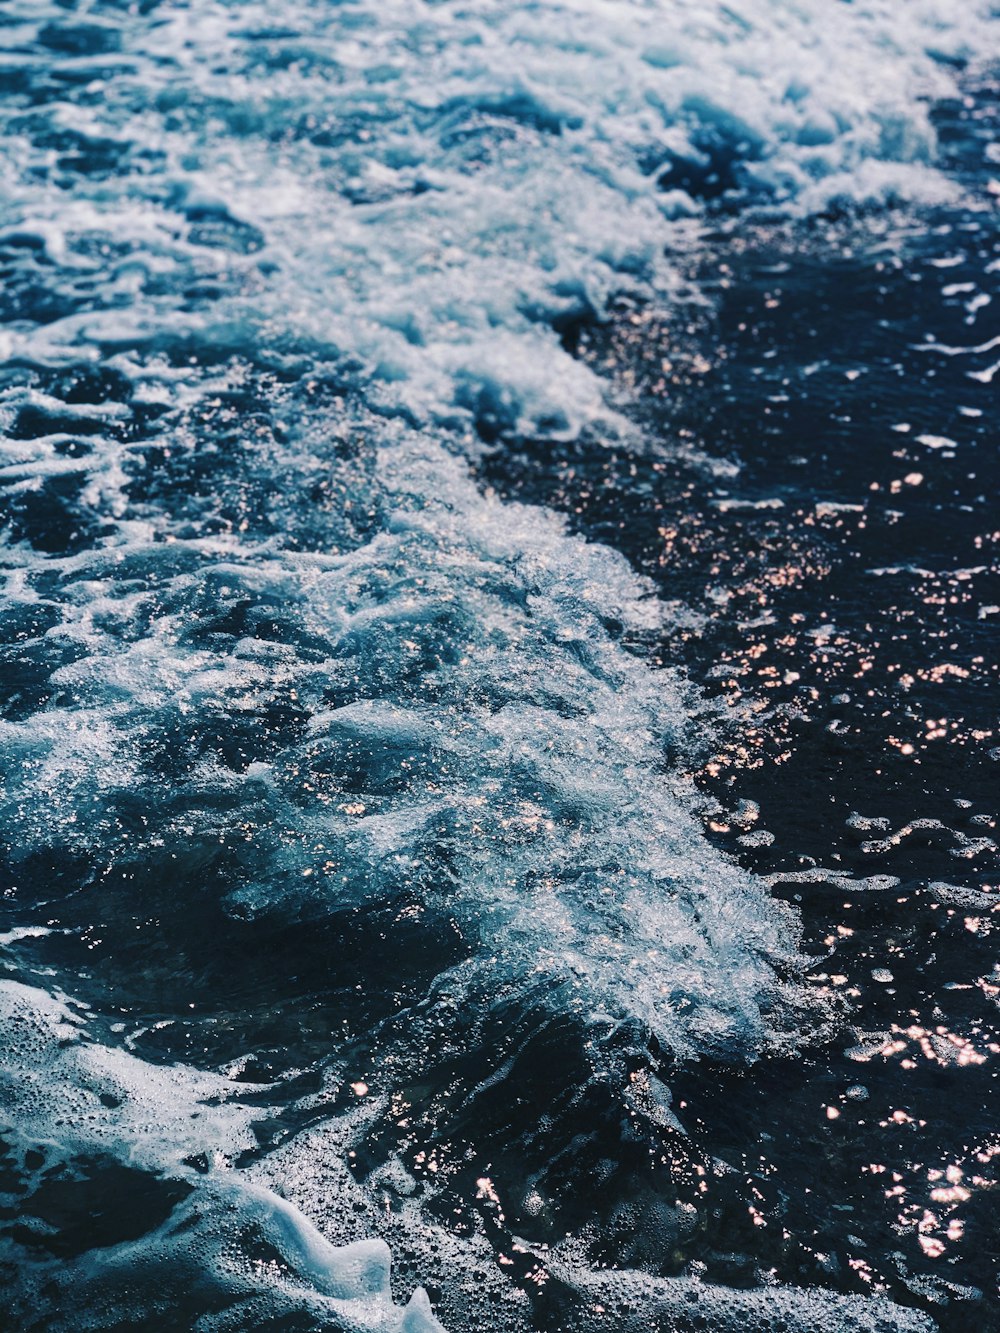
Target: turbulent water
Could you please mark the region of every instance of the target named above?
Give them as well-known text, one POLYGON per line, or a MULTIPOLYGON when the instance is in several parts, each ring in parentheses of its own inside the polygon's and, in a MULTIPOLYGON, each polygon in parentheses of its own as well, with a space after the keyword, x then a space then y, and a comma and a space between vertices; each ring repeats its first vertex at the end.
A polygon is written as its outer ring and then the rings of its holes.
POLYGON ((989 1092, 999 1046, 994 955, 997 604, 995 402, 997 16, 987 2, 559 0, 502 7, 486 3, 16 0, 0 8, 0 428, 2 432, 0 1271, 11 1329, 387 1330, 920 1330, 1000 1327, 991 1189, 1000 1135, 989 1092))

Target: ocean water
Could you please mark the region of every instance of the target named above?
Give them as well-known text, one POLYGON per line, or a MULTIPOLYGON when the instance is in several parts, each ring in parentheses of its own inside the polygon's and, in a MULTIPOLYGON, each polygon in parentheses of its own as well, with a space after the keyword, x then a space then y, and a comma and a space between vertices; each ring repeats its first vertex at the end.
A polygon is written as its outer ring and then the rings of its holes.
POLYGON ((0 8, 1 843, 0 1283, 11 1330, 379 1330, 951 1330, 1000 1328, 996 1234, 997 889, 997 533, 998 15, 985 1, 820 0, 413 2, 16 0, 0 8))

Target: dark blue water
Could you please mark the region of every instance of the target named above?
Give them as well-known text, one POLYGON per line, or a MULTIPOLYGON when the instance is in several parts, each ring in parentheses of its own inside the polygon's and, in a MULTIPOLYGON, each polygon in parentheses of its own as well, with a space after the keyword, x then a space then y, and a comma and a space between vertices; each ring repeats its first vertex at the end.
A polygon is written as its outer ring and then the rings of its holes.
POLYGON ((998 1328, 995 1065, 1000 1049, 995 948, 998 610, 995 397, 999 369, 995 21, 988 7, 665 4, 303 4, 277 16, 256 4, 10 5, 0 12, 0 425, 2 429, 0 1085, 0 1275, 11 1329, 780 1330, 998 1328))
MULTIPOLYGON (((681 393, 657 388, 663 349, 677 347, 677 332, 644 312, 611 335, 616 357, 647 376, 650 412, 721 461, 739 461, 739 475, 704 476, 639 456, 578 449, 557 461, 525 447, 495 454, 484 470, 493 482, 564 507, 584 530, 623 549, 671 595, 703 611, 703 622, 665 637, 654 649, 663 662, 680 662, 728 710, 720 745, 697 776, 718 804, 709 833, 801 910, 819 986, 847 996, 851 1019, 830 1045, 747 1072, 705 1068, 678 1080, 695 1139, 730 1168, 716 1180, 698 1257, 725 1278, 748 1281, 764 1255, 784 1281, 835 1281, 859 1292, 883 1283, 901 1301, 925 1300, 943 1327, 969 1327, 969 1288, 992 1292, 997 1218, 990 1173, 997 1032, 990 919, 995 891, 996 534, 992 532, 998 481, 991 385, 977 378, 989 352, 949 357, 928 349, 928 337, 962 347, 990 341, 996 324, 969 340, 967 306, 998 250, 993 219, 948 216, 918 235, 896 218, 878 241, 832 225, 821 257, 812 238, 764 229, 747 246, 745 227, 719 234, 713 262, 728 287, 688 354, 713 360, 681 393), (935 422, 953 443, 924 443, 935 422)), ((606 355, 604 330, 581 340, 587 355, 606 355)))

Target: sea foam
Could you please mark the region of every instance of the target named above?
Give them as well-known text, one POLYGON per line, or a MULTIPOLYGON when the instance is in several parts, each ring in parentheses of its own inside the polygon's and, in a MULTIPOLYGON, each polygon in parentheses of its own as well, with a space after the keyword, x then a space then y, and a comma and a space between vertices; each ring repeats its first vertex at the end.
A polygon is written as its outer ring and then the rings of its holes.
MULTIPOLYGON (((249 1327, 296 1312, 338 1327, 434 1328, 425 1298, 394 1307, 381 1243, 334 1251, 305 1216, 334 1231, 301 1123, 342 1120, 351 1043, 324 1031, 311 1095, 268 1087, 252 1101, 207 1053, 155 1064, 125 1048, 148 1043, 204 927, 318 933, 330 920, 372 922, 361 958, 389 951, 402 974, 369 1023, 361 994, 347 1010, 352 1042, 385 1055, 386 1081, 445 1069, 456 1049, 475 1054, 479 1089, 505 1077, 480 1034, 514 1016, 534 1031, 557 1018, 627 1122, 679 1133, 665 1083, 637 1101, 617 1052, 753 1060, 803 1031, 802 960, 793 916, 704 839, 686 770, 704 743, 703 705, 678 677, 648 664, 666 611, 617 555, 569 536, 555 516, 481 495, 462 457, 507 438, 631 434, 628 406, 563 346, 574 321, 603 318, 616 296, 669 303, 682 288, 680 255, 697 250, 703 219, 736 207, 804 217, 834 206, 948 200, 957 189, 937 165, 929 103, 955 92, 958 67, 989 44, 987 3, 837 4, 551 3, 513 7, 392 0, 385 5, 286 4, 216 4, 86 9, 16 3, 7 15, 0 178, 5 373, 0 389, 7 532, 3 618, 8 645, 0 802, 9 876, 11 982, 3 983, 4 1119, 30 1178, 29 1153, 54 1153, 62 1171, 104 1173, 107 1160, 155 1179, 160 1200, 143 1235, 24 1267, 19 1310, 54 1298, 68 1327, 107 1327, 143 1299, 150 1319, 190 1298, 204 1329, 249 1327), (96 951, 93 967, 64 964, 70 936, 96 951), (90 995, 89 1037, 62 994, 90 995)), ((402 1210, 410 1237, 434 1236, 459 1267, 484 1251, 427 1220, 419 1193, 402 1210)), ((338 1189, 360 1205, 369 1231, 387 1223, 341 1161, 338 1189)), ((227 990, 201 1034, 237 1028, 227 990)), ((676 1313, 690 1293, 668 1285, 648 1297, 676 1313)), ((816 1302, 793 1292, 785 1302, 808 1329, 816 1302)), ((346 1158, 350 1137, 331 1128, 327 1147, 346 1158)), ((524 1299, 496 1286, 525 1327, 524 1299)), ((370 1103, 388 1123, 391 1087, 370 1103)))

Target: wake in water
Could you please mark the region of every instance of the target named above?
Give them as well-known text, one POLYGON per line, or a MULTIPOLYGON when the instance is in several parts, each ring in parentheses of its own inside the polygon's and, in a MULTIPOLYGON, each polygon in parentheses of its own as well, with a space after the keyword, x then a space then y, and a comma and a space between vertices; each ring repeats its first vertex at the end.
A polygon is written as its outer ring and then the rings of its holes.
POLYGON ((4 428, 2 827, 5 844, 2 1120, 7 1216, 1 1250, 15 1328, 388 1328, 413 1333, 440 1327, 420 1282, 427 1282, 448 1328, 759 1327, 931 1328, 925 1317, 874 1297, 716 1287, 672 1262, 696 1228, 710 1164, 687 1135, 669 1091, 673 1072, 700 1059, 743 1064, 798 1047, 837 1020, 833 1001, 809 984, 796 914, 706 838, 691 770, 711 743, 714 710, 680 675, 650 662, 665 627, 699 633, 699 615, 661 600, 620 554, 571 534, 554 512, 485 495, 469 473, 499 442, 528 441, 541 450, 616 442, 665 460, 684 452, 642 433, 628 389, 573 352, 576 333, 627 296, 643 307, 709 300, 689 278, 709 208, 808 219, 821 209, 954 203, 961 186, 937 165, 928 101, 954 92, 957 68, 993 34, 988 6, 910 5, 696 7, 680 3, 524 6, 297 4, 275 16, 256 4, 13 6, 5 16, 0 419, 4 428), (406 1283, 409 1304, 393 1303, 387 1239, 406 1283))

